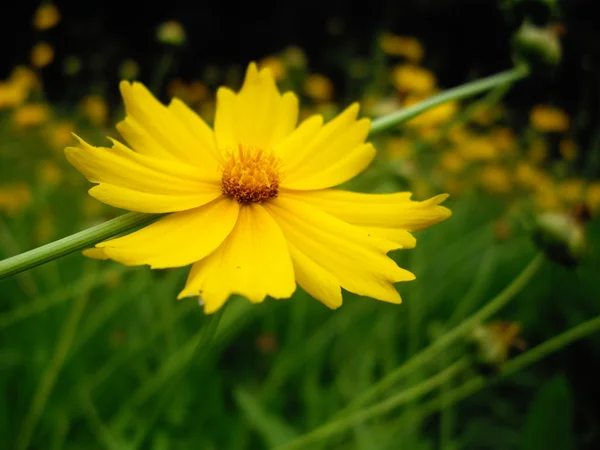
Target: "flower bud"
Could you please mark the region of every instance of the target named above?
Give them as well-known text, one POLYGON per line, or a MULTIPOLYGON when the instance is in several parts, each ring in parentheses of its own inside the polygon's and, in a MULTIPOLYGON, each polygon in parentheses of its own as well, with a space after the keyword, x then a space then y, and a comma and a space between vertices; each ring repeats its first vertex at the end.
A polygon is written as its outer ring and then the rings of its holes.
POLYGON ((562 213, 549 212, 541 214, 537 217, 535 227, 533 231, 533 239, 537 246, 552 260, 560 264, 570 267, 575 266, 584 255, 586 245, 584 228, 577 220, 569 215, 562 213))
POLYGON ((513 36, 513 48, 516 61, 523 62, 534 68, 552 66, 556 66, 560 62, 562 53, 560 43, 554 32, 547 28, 538 27, 525 21, 513 36))

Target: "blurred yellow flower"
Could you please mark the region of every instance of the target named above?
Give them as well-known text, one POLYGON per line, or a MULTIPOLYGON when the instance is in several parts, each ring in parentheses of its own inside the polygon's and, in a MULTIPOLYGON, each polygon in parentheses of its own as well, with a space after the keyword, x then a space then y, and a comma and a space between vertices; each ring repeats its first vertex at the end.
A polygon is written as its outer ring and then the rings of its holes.
POLYGON ((137 78, 139 74, 140 69, 139 65, 134 59, 128 58, 121 62, 119 69, 119 74, 122 80, 132 80, 137 78))
POLYGON ((384 52, 392 56, 399 56, 404 57, 411 62, 418 64, 423 59, 424 53, 423 47, 419 40, 413 37, 409 37, 394 35, 395 34, 384 33, 380 39, 380 46, 384 52))
POLYGON ((457 147, 462 157, 468 160, 488 160, 496 158, 498 155, 498 149, 487 136, 472 136, 470 139, 462 143, 463 144, 457 147))
POLYGON ((521 187, 533 190, 548 188, 552 184, 548 175, 536 167, 524 161, 519 161, 516 168, 515 175, 515 179, 521 186, 521 187))
POLYGON ((11 83, 5 82, 0 82, 0 110, 14 107, 19 105, 23 103, 27 95, 27 91, 20 86, 11 83))
POLYGON ((208 87, 200 81, 194 81, 187 83, 179 79, 174 79, 168 84, 167 89, 169 96, 179 98, 189 105, 194 106, 198 105, 209 97, 210 93, 208 87))
POLYGON ((482 168, 480 172, 480 182, 483 188, 489 192, 499 194, 505 194, 512 191, 512 182, 511 175, 507 169, 499 165, 494 164, 492 165, 487 165, 482 168))
POLYGON ((52 3, 44 3, 38 7, 34 14, 33 23, 34 28, 41 31, 47 30, 55 26, 59 23, 60 19, 60 13, 57 7, 52 3))
POLYGON ((48 138, 50 143, 53 148, 62 150, 66 146, 72 142, 73 142, 73 134, 75 130, 73 123, 66 121, 56 123, 51 123, 47 131, 48 133, 48 138))
POLYGON ((22 182, 18 184, 10 185, 0 185, 0 210, 11 216, 17 215, 27 207, 31 203, 32 197, 30 187, 22 182))
POLYGON ((81 108, 82 112, 86 118, 88 118, 90 122, 98 126, 105 124, 108 118, 109 113, 107 104, 105 100, 102 96, 98 95, 88 95, 82 100, 81 104, 81 108))
POLYGON ((559 150, 564 160, 568 161, 572 161, 576 159, 578 154, 578 149, 576 144, 573 140, 569 138, 565 138, 560 141, 559 146, 559 150))
POLYGON ((591 210, 594 214, 598 214, 600 211, 600 182, 596 181, 589 184, 586 190, 586 204, 591 210))
POLYGON ((389 159, 407 159, 411 157, 413 152, 414 145, 413 141, 407 138, 403 137, 394 137, 387 140, 386 150, 386 154, 389 159))
POLYGON ((16 66, 12 71, 8 80, 9 83, 16 85, 23 88, 28 92, 41 87, 41 82, 38 75, 31 69, 27 67, 23 66, 16 66))
POLYGON ((536 130, 544 132, 564 132, 568 130, 569 126, 569 117, 563 110, 545 105, 537 105, 530 111, 530 120, 531 124, 536 130))
POLYGON ((530 162, 534 164, 540 164, 546 160, 548 155, 548 150, 546 141, 542 139, 535 139, 530 145, 527 151, 527 155, 530 162))
POLYGON ((50 108, 45 104, 28 104, 18 107, 13 113, 12 119, 15 126, 19 129, 26 129, 38 126, 46 122, 50 116, 50 108))
POLYGON ((287 72, 287 68, 282 58, 275 56, 269 56, 262 59, 258 64, 260 69, 269 68, 272 72, 274 77, 278 82, 286 78, 287 72))
POLYGON ((397 90, 403 93, 407 93, 426 94, 431 92, 436 86, 436 80, 434 75, 429 70, 409 64, 403 64, 395 66, 392 72, 392 84, 397 90))
POLYGON ((579 178, 572 178, 570 179, 566 179, 559 183, 558 188, 559 194, 563 201, 569 203, 573 203, 578 202, 583 200, 584 190, 584 180, 579 178))
POLYGON ((307 58, 305 52, 300 47, 292 46, 285 49, 282 55, 282 59, 284 60, 286 65, 291 68, 298 69, 302 69, 306 68, 307 62, 307 58))
POLYGON ((512 153, 516 148, 517 144, 517 140, 512 130, 506 127, 496 127, 491 132, 491 139, 494 146, 498 149, 500 153, 505 154, 512 153))
POLYGON ((373 161, 375 149, 366 139, 370 130, 370 119, 357 119, 359 107, 355 102, 327 124, 317 114, 297 125, 299 108, 297 96, 290 92, 280 94, 270 70, 250 64, 242 87, 238 93, 222 86, 218 91, 214 130, 177 98, 165 107, 140 83, 120 83, 127 115, 116 127, 133 150, 114 139, 112 148, 94 147, 80 140, 79 146, 65 149, 67 159, 95 185, 89 192, 97 199, 112 206, 147 213, 169 213, 154 223, 128 235, 100 243, 86 255, 133 265, 149 264, 152 268, 179 267, 194 264, 180 298, 199 295, 206 313, 216 312, 232 294, 240 294, 257 304, 267 297, 290 298, 298 285, 332 309, 342 305, 342 289, 392 303, 402 301, 393 283, 415 279, 413 274, 397 266, 386 254, 393 249, 414 247, 416 242, 411 233, 448 218, 451 211, 439 205, 448 197, 442 194, 421 202, 410 201, 411 193, 366 194, 330 189, 355 177, 373 161))
MULTIPOLYGON (((430 109, 420 114, 407 122, 407 125, 417 128, 423 127, 428 128, 435 127, 446 123, 455 116, 458 111, 458 104, 455 102, 447 102, 436 107, 430 109)), ((418 96, 410 96, 405 99, 404 106, 410 106, 423 100, 425 98, 418 96)))
POLYGON ((440 160, 441 165, 445 171, 455 174, 461 172, 464 168, 466 163, 464 159, 455 151, 450 150, 443 153, 440 160))
POLYGON ((54 186, 58 185, 61 181, 63 177, 63 173, 60 167, 54 162, 50 160, 44 160, 39 167, 39 177, 43 183, 50 186, 54 186))
POLYGON ((186 40, 186 33, 184 28, 179 22, 172 20, 164 22, 157 27, 156 33, 156 37, 158 41, 164 44, 172 45, 177 46, 182 45, 186 40))
POLYGON ((54 51, 53 47, 49 44, 45 42, 38 42, 33 48, 31 52, 31 64, 35 67, 39 68, 43 68, 51 64, 54 58, 54 51))
POLYGON ((557 193, 555 189, 540 189, 535 192, 534 198, 535 205, 540 209, 544 211, 557 211, 563 209, 563 204, 557 193))
POLYGON ((313 99, 317 101, 328 101, 332 99, 333 95, 334 87, 332 82, 328 78, 323 75, 319 74, 310 74, 306 79, 304 83, 304 89, 306 94, 313 99))

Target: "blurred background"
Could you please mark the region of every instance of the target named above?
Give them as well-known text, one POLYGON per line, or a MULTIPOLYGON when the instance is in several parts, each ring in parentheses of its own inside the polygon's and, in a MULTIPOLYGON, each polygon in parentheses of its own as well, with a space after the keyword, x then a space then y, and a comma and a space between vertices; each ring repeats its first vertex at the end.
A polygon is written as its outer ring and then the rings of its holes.
POLYGON ((95 145, 105 145, 124 113, 117 85, 122 79, 143 81, 163 102, 178 96, 210 123, 214 118, 216 88, 223 84, 237 89, 249 60, 271 68, 282 90, 295 90, 302 102, 302 117, 318 113, 330 119, 353 101, 360 101, 363 116, 378 117, 415 104, 448 88, 528 62, 532 75, 512 86, 501 86, 476 98, 446 103, 372 139, 379 153, 371 168, 343 188, 364 192, 412 191, 417 201, 447 191, 453 218, 417 235, 417 249, 394 252, 391 256, 418 278, 398 286, 405 303, 393 306, 344 292, 344 307, 332 312, 300 290, 290 300, 251 305, 243 298, 232 298, 210 344, 202 340, 208 321, 194 300, 175 301, 188 269, 158 271, 84 259, 79 253, 0 281, 0 449, 179 449, 314 448, 383 449, 600 449, 600 397, 597 392, 600 339, 590 331, 568 347, 560 334, 600 314, 599 250, 600 175, 600 34, 597 21, 584 0, 441 0, 373 1, 366 4, 307 1, 299 3, 228 4, 173 1, 163 4, 106 1, 42 3, 23 1, 0 19, 0 258, 6 258, 122 214, 88 196, 89 183, 64 160, 63 148, 74 144, 73 132, 95 145), (536 269, 500 312, 471 323, 452 343, 387 387, 367 405, 353 405, 357 412, 410 392, 406 399, 309 443, 292 447, 295 438, 344 416, 343 409, 474 314, 514 282, 532 259, 536 269), (553 349, 545 358, 529 358, 545 342, 553 349), (413 390, 442 372, 431 388, 413 390))

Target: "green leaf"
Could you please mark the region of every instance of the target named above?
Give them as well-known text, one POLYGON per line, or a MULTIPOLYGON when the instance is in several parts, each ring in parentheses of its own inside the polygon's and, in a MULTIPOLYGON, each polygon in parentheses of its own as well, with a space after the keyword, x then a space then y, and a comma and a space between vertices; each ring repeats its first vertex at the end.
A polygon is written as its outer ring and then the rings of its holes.
POLYGON ((293 440, 298 434, 292 427, 277 416, 266 411, 258 398, 243 388, 237 388, 234 392, 234 397, 250 426, 256 430, 266 443, 268 448, 273 448, 293 440))
POLYGON ((560 375, 545 383, 539 388, 535 398, 531 404, 526 419, 522 437, 522 450, 537 450, 541 449, 568 450, 574 448, 573 440, 572 425, 573 414, 572 409, 572 399, 570 387, 565 377, 560 375))

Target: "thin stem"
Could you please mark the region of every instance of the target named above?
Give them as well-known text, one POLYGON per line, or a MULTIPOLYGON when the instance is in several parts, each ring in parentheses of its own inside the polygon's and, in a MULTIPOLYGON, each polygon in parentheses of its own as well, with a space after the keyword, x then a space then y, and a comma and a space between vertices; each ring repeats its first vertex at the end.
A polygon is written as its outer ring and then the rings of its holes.
POLYGON ((542 254, 537 254, 524 270, 501 292, 486 305, 435 341, 428 347, 410 359, 354 400, 347 409, 351 410, 355 408, 368 403, 387 390, 406 375, 410 373, 416 368, 432 359, 440 352, 467 334, 477 324, 486 320, 503 307, 523 289, 539 269, 544 258, 542 254))
POLYGON ((0 262, 0 279, 22 272, 66 255, 70 253, 90 247, 97 243, 155 220, 160 215, 130 212, 116 218, 32 250, 17 255, 0 262))
MULTIPOLYGON (((599 332, 600 332, 600 315, 562 333, 552 338, 512 360, 505 364, 498 375, 492 378, 476 377, 449 392, 444 402, 444 406, 453 405, 497 382, 503 378, 510 376, 541 360, 547 356, 565 347, 578 340, 599 332)), ((418 421, 440 410, 442 403, 439 398, 430 401, 417 410, 411 419, 418 421)), ((395 427, 401 425, 399 420, 395 427)))
POLYGON ((510 84, 527 76, 529 72, 528 67, 522 65, 498 74, 467 83, 443 92, 438 95, 429 98, 415 105, 377 119, 373 120, 371 127, 371 134, 375 134, 407 121, 426 111, 449 101, 463 99, 480 93, 499 85, 510 84))
POLYGON ((70 314, 66 319, 53 357, 49 366, 44 373, 33 399, 17 440, 16 449, 20 450, 24 450, 28 448, 32 435, 44 409, 47 401, 53 389, 73 342, 74 336, 88 300, 89 294, 89 285, 74 304, 70 314))
POLYGON ((289 450, 302 448, 338 433, 345 431, 354 425, 384 414, 400 406, 417 399, 431 392, 454 377, 470 365, 467 358, 463 358, 448 367, 444 370, 420 383, 372 406, 364 409, 354 414, 326 424, 294 440, 279 447, 279 450, 289 450))
POLYGON ((172 354, 170 358, 160 367, 156 374, 143 383, 122 406, 120 411, 113 420, 110 421, 110 427, 114 430, 120 430, 127 422, 134 411, 166 384, 184 371, 187 366, 195 359, 194 357, 199 348, 207 350, 215 334, 226 307, 222 307, 219 311, 212 316, 199 333, 178 351, 172 354))

